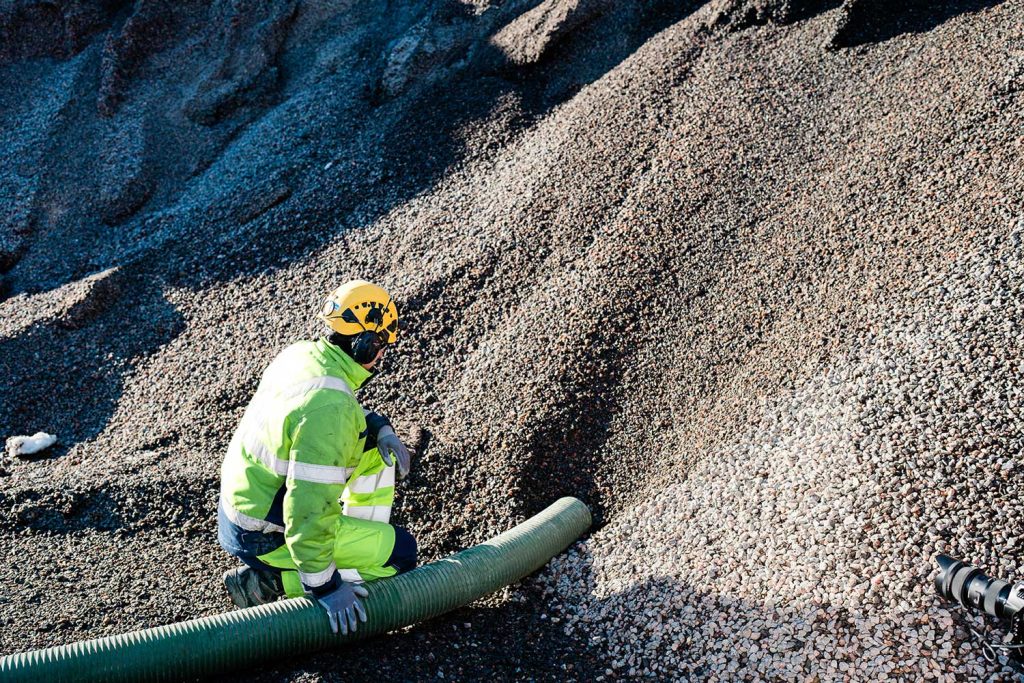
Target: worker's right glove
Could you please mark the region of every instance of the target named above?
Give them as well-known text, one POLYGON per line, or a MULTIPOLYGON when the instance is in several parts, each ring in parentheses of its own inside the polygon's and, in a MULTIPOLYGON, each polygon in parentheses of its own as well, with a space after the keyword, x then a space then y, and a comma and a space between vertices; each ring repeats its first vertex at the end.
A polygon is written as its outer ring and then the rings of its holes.
POLYGON ((359 598, 365 598, 368 594, 366 588, 358 584, 342 581, 336 573, 332 582, 337 587, 321 595, 314 595, 321 606, 327 611, 332 631, 344 635, 357 630, 358 621, 367 622, 366 612, 359 598))
POLYGON ((377 435, 377 447, 385 464, 390 467, 395 464, 397 458, 399 479, 404 479, 409 472, 411 465, 411 457, 408 450, 396 435, 392 427, 386 426, 380 429, 377 435))

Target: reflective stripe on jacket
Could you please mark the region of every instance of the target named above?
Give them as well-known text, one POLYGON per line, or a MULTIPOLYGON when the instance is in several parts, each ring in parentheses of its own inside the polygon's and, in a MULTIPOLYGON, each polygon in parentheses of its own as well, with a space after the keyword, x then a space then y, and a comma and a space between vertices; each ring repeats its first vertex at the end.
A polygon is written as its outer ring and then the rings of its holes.
POLYGON ((311 588, 325 584, 337 570, 333 558, 334 538, 341 509, 339 498, 362 457, 366 434, 366 418, 353 394, 372 374, 327 340, 297 342, 280 353, 264 372, 258 388, 231 441, 221 471, 221 498, 228 518, 243 528, 255 531, 283 531, 288 548, 303 583, 311 588))

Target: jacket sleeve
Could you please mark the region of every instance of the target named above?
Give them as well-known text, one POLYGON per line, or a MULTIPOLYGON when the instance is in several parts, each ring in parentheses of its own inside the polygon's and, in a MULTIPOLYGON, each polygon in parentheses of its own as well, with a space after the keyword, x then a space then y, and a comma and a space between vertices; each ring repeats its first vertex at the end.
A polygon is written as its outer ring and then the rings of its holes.
POLYGON ((344 406, 332 405, 318 408, 297 417, 291 425, 291 446, 283 505, 286 543, 304 586, 314 592, 331 584, 337 569, 333 557, 337 524, 341 511, 339 500, 353 461, 358 461, 359 426, 344 406))

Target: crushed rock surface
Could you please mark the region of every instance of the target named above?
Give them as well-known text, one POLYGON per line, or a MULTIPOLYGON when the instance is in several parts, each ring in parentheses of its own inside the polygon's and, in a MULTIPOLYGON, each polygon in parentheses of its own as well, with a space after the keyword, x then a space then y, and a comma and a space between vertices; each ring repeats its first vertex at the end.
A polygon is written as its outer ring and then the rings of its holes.
POLYGON ((535 578, 451 615, 336 653, 300 658, 259 671, 258 681, 474 679, 961 680, 1004 677, 970 642, 965 619, 932 596, 929 578, 935 551, 960 555, 998 576, 1021 581, 1021 294, 1024 220, 1022 7, 1010 1, 907 3, 735 0, 623 3, 548 1, 541 3, 268 3, 245 14, 229 3, 85 3, 54 37, 21 14, 0 12, 0 36, 22 36, 0 52, 0 191, 11 200, 0 227, 0 436, 50 431, 62 442, 43 458, 0 462, 0 581, 0 652, 9 653, 217 613, 229 608, 218 576, 233 564, 215 544, 215 505, 221 455, 264 366, 284 345, 318 331, 310 316, 328 289, 351 276, 374 278, 396 295, 409 328, 362 399, 389 416, 419 453, 395 511, 431 560, 500 532, 563 495, 581 496, 594 509, 599 528, 535 578))

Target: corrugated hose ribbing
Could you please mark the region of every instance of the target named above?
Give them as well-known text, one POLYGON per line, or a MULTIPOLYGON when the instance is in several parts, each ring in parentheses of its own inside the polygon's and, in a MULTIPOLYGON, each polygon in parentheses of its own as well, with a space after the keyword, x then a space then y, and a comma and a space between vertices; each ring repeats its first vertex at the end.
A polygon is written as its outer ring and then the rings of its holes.
POLYGON ((364 601, 369 619, 356 633, 345 636, 331 632, 326 613, 309 598, 298 598, 145 630, 0 657, 0 680, 12 683, 26 681, 78 682, 91 681, 168 681, 194 678, 245 668, 262 661, 279 660, 304 653, 326 649, 422 621, 464 605, 529 575, 576 540, 592 524, 589 510, 580 500, 564 497, 540 513, 512 529, 478 545, 396 577, 365 584, 370 594, 364 601))

